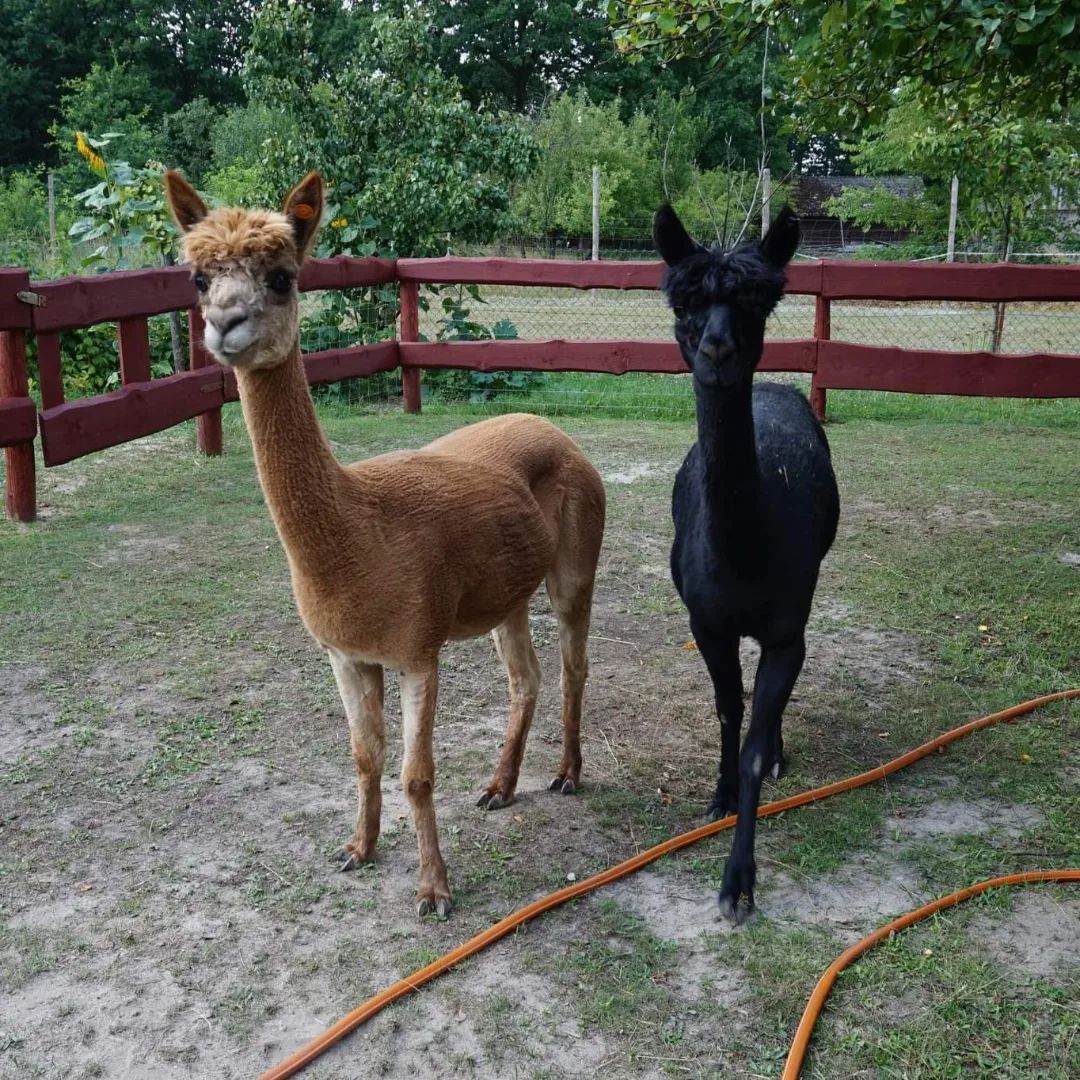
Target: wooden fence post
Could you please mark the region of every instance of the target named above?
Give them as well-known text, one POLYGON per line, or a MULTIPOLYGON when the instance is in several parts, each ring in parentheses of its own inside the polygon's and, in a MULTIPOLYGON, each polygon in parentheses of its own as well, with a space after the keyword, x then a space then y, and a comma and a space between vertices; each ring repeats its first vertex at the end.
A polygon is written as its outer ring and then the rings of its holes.
POLYGON ((0 297, 0 334, 0 409, 8 415, 0 415, 0 428, 7 428, 8 443, 5 447, 6 475, 5 510, 9 518, 27 523, 36 520, 36 468, 34 442, 37 432, 36 406, 30 398, 26 356, 26 331, 31 325, 31 308, 19 300, 17 293, 29 290, 29 273, 21 270, 4 270, 0 297))
MULTIPOLYGON (((32 433, 28 441, 5 447, 6 473, 5 507, 8 518, 28 523, 36 520, 36 466, 32 433)), ((0 330, 0 405, 4 398, 29 398, 24 329, 0 330)))
MULTIPOLYGON (((828 298, 818 293, 816 297, 815 312, 814 337, 818 342, 831 339, 831 317, 830 302, 828 298)), ((815 362, 815 370, 812 375, 809 401, 812 411, 819 421, 824 421, 826 416, 826 389, 817 386, 817 371, 815 362)))
MULTIPOLYGON (((197 448, 204 454, 211 456, 220 456, 223 451, 222 411, 220 406, 196 417, 197 437, 197 448)), ((216 363, 203 346, 204 321, 198 308, 191 308, 188 313, 189 331, 189 365, 192 370, 216 363)))
MULTIPOLYGON (((400 340, 404 342, 415 342, 419 340, 418 282, 402 281, 399 286, 400 312, 400 340)), ((420 368, 402 365, 402 381, 405 413, 416 414, 421 413, 421 393, 420 368)))

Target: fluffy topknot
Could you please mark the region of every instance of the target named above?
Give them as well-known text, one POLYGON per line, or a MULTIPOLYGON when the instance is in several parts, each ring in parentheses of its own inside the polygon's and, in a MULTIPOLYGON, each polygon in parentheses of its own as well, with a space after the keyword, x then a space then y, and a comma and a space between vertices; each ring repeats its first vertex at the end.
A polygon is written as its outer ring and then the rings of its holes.
POLYGON ((691 311, 701 310, 717 303, 735 303, 764 317, 770 313, 781 298, 785 284, 785 272, 767 259, 756 242, 743 244, 731 250, 719 248, 701 249, 665 271, 660 287, 673 308, 691 311))
POLYGON ((233 259, 261 259, 272 258, 287 252, 296 255, 296 242, 292 225, 284 214, 272 211, 248 210, 233 207, 213 210, 183 236, 185 259, 196 266, 220 263, 233 259))

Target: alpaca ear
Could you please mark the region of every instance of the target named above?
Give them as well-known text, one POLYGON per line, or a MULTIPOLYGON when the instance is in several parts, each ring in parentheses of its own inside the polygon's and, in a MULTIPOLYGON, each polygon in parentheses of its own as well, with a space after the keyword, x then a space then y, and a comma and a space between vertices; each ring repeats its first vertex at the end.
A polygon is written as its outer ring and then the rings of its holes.
POLYGON ((798 219, 790 207, 785 205, 760 242, 760 248, 765 258, 776 267, 781 268, 785 267, 794 255, 800 241, 800 227, 798 219))
POLYGON ((689 235, 686 231, 674 210, 669 204, 664 204, 654 217, 653 234, 655 247, 667 265, 673 266, 690 256, 703 250, 689 235))
POLYGON ((291 191, 284 202, 283 211, 288 218, 293 230, 298 254, 301 260, 307 256, 314 245, 314 241, 319 229, 323 210, 323 181, 318 171, 312 171, 291 191))
POLYGON ((164 182, 166 197, 173 217, 181 231, 186 233, 205 218, 208 212, 206 205, 193 187, 176 170, 167 170, 164 175, 164 182))

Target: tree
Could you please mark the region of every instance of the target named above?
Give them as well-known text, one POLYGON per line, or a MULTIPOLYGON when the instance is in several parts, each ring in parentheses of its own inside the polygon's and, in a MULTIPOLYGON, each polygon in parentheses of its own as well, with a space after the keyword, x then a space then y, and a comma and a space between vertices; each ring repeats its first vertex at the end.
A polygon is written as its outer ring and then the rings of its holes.
POLYGON ((614 0, 609 6, 619 47, 630 52, 715 58, 758 40, 768 28, 790 62, 789 101, 799 102, 803 126, 811 131, 853 131, 877 122, 891 108, 896 87, 910 82, 919 105, 934 114, 962 117, 993 111, 1019 116, 1059 117, 1080 89, 1080 0, 1021 2, 1010 0, 759 0, 753 4, 730 0, 614 0))
POLYGON ((86 168, 76 148, 76 136, 79 131, 95 133, 109 130, 123 135, 124 157, 139 164, 159 155, 160 142, 151 127, 150 116, 153 111, 162 107, 163 98, 160 89, 146 73, 124 62, 114 61, 106 66, 94 62, 86 76, 65 82, 59 105, 59 120, 49 129, 57 157, 61 163, 63 188, 77 191, 86 168))
POLYGON ((871 175, 911 172, 937 184, 942 200, 953 176, 959 177, 961 219, 971 236, 991 241, 1002 259, 1008 255, 1012 238, 1022 235, 1035 244, 1053 239, 1058 224, 1055 206, 1059 198, 1075 199, 1080 193, 1075 164, 1080 148, 1080 132, 1072 122, 988 115, 961 120, 936 118, 924 108, 914 87, 907 83, 880 125, 867 129, 862 140, 848 147, 858 171, 871 175))
POLYGON ((380 250, 413 256, 445 252, 446 237, 486 241, 509 225, 509 185, 526 173, 535 158, 533 142, 521 122, 470 106, 457 82, 446 77, 435 63, 432 26, 417 12, 398 17, 381 14, 371 21, 352 55, 331 70, 319 60, 314 6, 283 0, 267 0, 255 23, 244 75, 251 101, 294 117, 300 134, 274 143, 267 159, 281 190, 310 167, 320 168, 332 185, 333 215, 324 239, 329 250, 360 254, 380 250))
POLYGON ((536 109, 555 89, 580 83, 597 63, 615 55, 602 3, 571 0, 460 0, 432 5, 432 18, 438 28, 437 55, 442 70, 459 78, 467 97, 476 105, 486 100, 520 113, 536 109))
POLYGON ((209 0, 0 0, 0 16, 5 30, 0 39, 0 107, 7 118, 4 143, 0 150, 0 165, 54 162, 54 146, 47 137, 64 93, 70 93, 70 82, 87 77, 96 63, 101 71, 120 70, 150 81, 153 92, 149 105, 148 121, 155 125, 161 116, 200 96, 217 105, 235 102, 242 96, 239 74, 256 0, 224 4, 209 0))
POLYGON ((617 100, 596 105, 583 90, 557 97, 540 119, 534 132, 541 149, 540 161, 515 192, 515 206, 524 228, 531 233, 548 236, 555 234, 584 235, 592 229, 592 165, 599 165, 602 173, 600 214, 606 231, 641 230, 643 221, 662 200, 659 159, 649 117, 639 112, 627 123, 622 120, 617 100))

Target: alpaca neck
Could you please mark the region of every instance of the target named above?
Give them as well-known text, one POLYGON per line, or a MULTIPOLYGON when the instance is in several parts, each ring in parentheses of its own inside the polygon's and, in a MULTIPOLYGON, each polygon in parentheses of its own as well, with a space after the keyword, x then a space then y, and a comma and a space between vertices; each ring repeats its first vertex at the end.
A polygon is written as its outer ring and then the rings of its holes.
POLYGON ((318 420, 298 345, 283 363, 266 369, 236 368, 240 397, 253 448, 259 478, 269 510, 292 565, 308 575, 327 571, 341 551, 340 487, 343 471, 334 457, 318 420))
POLYGON ((760 518, 760 477, 752 412, 752 383, 731 388, 695 386, 697 408, 698 444, 702 465, 703 499, 708 520, 708 534, 713 547, 731 559, 736 566, 749 570, 759 563, 764 550, 760 518))

